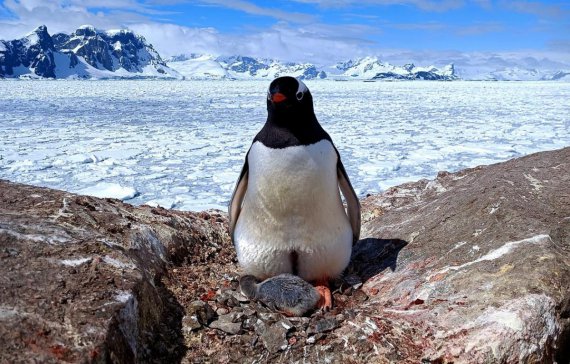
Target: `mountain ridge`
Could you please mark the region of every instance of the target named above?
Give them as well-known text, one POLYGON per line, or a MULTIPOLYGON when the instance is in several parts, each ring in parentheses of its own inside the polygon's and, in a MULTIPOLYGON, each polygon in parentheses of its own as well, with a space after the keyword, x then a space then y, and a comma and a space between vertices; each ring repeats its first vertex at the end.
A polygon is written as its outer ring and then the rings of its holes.
POLYGON ((182 78, 177 72, 169 68, 156 51, 143 37, 128 30, 120 30, 102 31, 88 25, 82 26, 70 34, 57 33, 50 37, 46 25, 42 25, 22 38, 9 41, 0 40, 0 77, 7 78, 75 78, 79 79, 142 78, 182 78))
POLYGON ((431 66, 418 66, 409 62, 400 67, 372 56, 351 59, 331 65, 321 65, 239 55, 182 54, 163 60, 154 47, 141 36, 128 29, 108 30, 99 30, 89 25, 83 25, 70 34, 56 33, 50 36, 44 24, 22 38, 8 41, 0 40, 0 78, 97 79, 180 79, 215 80, 222 79, 239 80, 272 79, 286 74, 306 80, 325 79, 339 80, 384 81, 425 80, 444 81, 467 80, 502 81, 570 81, 570 69, 564 69, 563 65, 552 66, 547 69, 540 68, 539 61, 507 64, 493 59, 496 64, 466 63, 461 61, 459 66, 451 62, 442 67, 431 66))

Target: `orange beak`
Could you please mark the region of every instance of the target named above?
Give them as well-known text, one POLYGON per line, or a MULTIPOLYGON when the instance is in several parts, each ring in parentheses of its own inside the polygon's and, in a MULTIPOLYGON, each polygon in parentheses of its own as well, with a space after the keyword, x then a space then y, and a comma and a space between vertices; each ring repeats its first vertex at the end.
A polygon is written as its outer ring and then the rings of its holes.
POLYGON ((286 100, 286 96, 283 94, 278 92, 274 94, 273 93, 271 100, 275 103, 279 103, 285 100, 286 100))

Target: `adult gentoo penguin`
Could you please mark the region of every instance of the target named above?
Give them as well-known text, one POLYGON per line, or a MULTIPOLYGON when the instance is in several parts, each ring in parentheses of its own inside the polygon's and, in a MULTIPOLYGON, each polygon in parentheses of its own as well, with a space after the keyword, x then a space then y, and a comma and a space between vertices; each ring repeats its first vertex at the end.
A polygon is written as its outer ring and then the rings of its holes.
POLYGON ((246 156, 245 161, 229 205, 230 225, 230 234, 237 252, 238 261, 246 273, 263 280, 283 273, 291 273, 314 283, 322 297, 319 307, 332 308, 331 294, 328 286, 329 279, 339 276, 349 263, 353 243, 358 240, 360 232, 360 205, 339 155, 330 137, 318 122, 314 112, 312 95, 304 83, 294 77, 279 77, 271 82, 267 96, 268 120, 255 138, 246 156), (346 212, 342 202, 339 187, 347 202, 346 212))

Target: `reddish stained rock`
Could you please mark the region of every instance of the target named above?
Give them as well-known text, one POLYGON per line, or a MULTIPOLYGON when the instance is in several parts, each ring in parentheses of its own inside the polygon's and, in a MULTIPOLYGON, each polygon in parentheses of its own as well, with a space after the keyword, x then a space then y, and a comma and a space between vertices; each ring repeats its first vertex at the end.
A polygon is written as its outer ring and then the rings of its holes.
POLYGON ((227 362, 467 363, 570 362, 570 148, 536 154, 499 164, 451 173, 441 172, 435 180, 405 184, 363 200, 363 232, 345 277, 333 283, 335 305, 330 313, 314 312, 310 317, 286 319, 253 301, 239 299, 237 281, 239 270, 227 232, 226 215, 216 212, 188 213, 141 206, 135 207, 110 199, 99 199, 0 181, 0 352, 0 362, 36 360, 44 362, 116 361, 125 362, 227 362), (219 329, 224 322, 241 328, 227 332, 219 329), (269 327, 280 334, 273 342, 268 335, 269 327), (204 318, 196 306, 208 307, 208 317, 204 318), (321 323, 334 323, 321 330, 314 330, 321 323))
POLYGON ((393 188, 382 195, 369 197, 362 202, 367 212, 380 205, 385 212, 380 216, 368 216, 363 228, 363 235, 386 239, 399 239, 409 242, 398 254, 396 271, 384 270, 367 281, 363 288, 366 293, 381 290, 383 294, 375 295, 366 303, 380 315, 390 315, 396 324, 413 323, 420 331, 429 332, 428 345, 421 355, 423 359, 438 362, 551 362, 556 359, 560 362, 570 362, 569 319, 562 309, 570 299, 570 147, 556 151, 539 153, 495 165, 470 169, 455 173, 440 173, 434 181, 420 181, 393 188))

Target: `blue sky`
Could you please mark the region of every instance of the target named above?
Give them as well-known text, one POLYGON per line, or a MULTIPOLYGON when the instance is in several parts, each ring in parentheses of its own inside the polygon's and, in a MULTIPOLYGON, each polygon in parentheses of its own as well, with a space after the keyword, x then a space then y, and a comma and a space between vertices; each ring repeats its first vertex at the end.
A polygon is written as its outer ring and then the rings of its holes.
POLYGON ((470 56, 487 57, 533 57, 538 60, 545 58, 566 63, 570 62, 570 1, 442 0, 363 0, 359 1, 343 0, 249 1, 243 0, 203 0, 193 1, 159 0, 138 1, 134 0, 65 0, 5 0, 0 3, 0 39, 12 39, 23 35, 41 24, 46 24, 50 32, 70 32, 82 24, 90 24, 103 29, 128 27, 144 35, 163 56, 185 53, 242 54, 320 63, 366 55, 402 60, 409 58, 418 61, 445 62, 453 58, 470 56))

